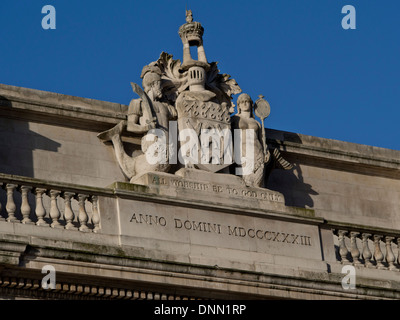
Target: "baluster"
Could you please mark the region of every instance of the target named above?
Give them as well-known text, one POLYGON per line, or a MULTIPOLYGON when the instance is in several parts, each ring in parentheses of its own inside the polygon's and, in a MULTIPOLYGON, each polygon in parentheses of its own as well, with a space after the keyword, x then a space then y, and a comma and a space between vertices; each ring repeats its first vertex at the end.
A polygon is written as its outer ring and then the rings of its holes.
POLYGON ((394 240, 394 237, 386 236, 385 235, 386 253, 386 262, 387 262, 389 266, 389 270, 398 271, 398 270, 394 264, 395 260, 395 257, 392 248, 391 249, 392 240, 394 240))
POLYGON ((362 236, 362 243, 363 247, 362 252, 362 256, 365 262, 365 266, 369 268, 374 268, 374 266, 372 262, 371 263, 372 254, 369 248, 368 244, 368 240, 371 236, 371 234, 365 233, 363 233, 362 236))
POLYGON ((35 188, 36 202, 36 206, 35 213, 38 220, 37 219, 36 225, 43 226, 49 226, 47 222, 44 219, 46 213, 45 209, 43 205, 43 195, 46 191, 46 189, 40 188, 35 188))
POLYGON ((51 226, 53 228, 61 228, 64 227, 60 224, 59 219, 61 215, 57 204, 57 198, 60 194, 61 192, 57 190, 50 190, 51 205, 50 208, 50 217, 52 221, 51 226))
POLYGON ((382 262, 384 258, 384 256, 381 250, 380 245, 380 241, 382 237, 382 235, 374 235, 374 242, 375 248, 374 253, 374 257, 377 264, 377 268, 382 270, 386 269, 382 262))
POLYGON ((17 185, 13 184, 7 184, 6 187, 7 195, 7 199, 6 210, 8 214, 7 222, 20 222, 15 216, 16 206, 14 200, 13 194, 15 189, 16 189, 17 185))
POLYGON ((345 244, 345 235, 349 232, 344 230, 340 230, 338 231, 339 249, 339 253, 341 257, 341 262, 344 263, 348 263, 349 261, 347 258, 347 256, 349 252, 345 244))
POLYGON ((396 261, 399 266, 400 266, 400 238, 396 238, 397 247, 398 251, 398 255, 396 261))
POLYGON ((357 236, 361 233, 357 232, 352 232, 350 233, 351 247, 350 252, 353 259, 353 263, 355 266, 359 266, 362 264, 359 258, 360 256, 360 252, 357 246, 357 236))
POLYGON ((22 223, 27 224, 33 224, 32 220, 30 219, 31 209, 28 199, 28 193, 31 191, 32 187, 28 186, 21 186, 22 201, 21 206, 21 211, 23 219, 22 218, 22 223))
MULTIPOLYGON (((4 221, 5 220, 1 215, 2 205, 0 201, 0 221, 4 221)), ((1 183, 0 181, 0 189, 3 188, 4 183, 1 183)))
POLYGON ((73 221, 75 217, 75 215, 72 209, 71 203, 71 199, 74 197, 75 193, 69 192, 64 192, 63 195, 65 203, 64 219, 66 220, 66 224, 65 229, 73 230, 77 230, 77 228, 73 225, 73 221))
POLYGON ((92 203, 92 222, 94 226, 93 232, 98 232, 100 229, 100 217, 98 209, 98 196, 93 196, 91 197, 92 203))
POLYGON ((80 194, 78 194, 79 211, 78 216, 78 220, 80 224, 79 230, 82 231, 86 232, 90 231, 90 230, 87 225, 88 219, 88 215, 86 211, 85 205, 85 201, 88 197, 88 195, 80 194))

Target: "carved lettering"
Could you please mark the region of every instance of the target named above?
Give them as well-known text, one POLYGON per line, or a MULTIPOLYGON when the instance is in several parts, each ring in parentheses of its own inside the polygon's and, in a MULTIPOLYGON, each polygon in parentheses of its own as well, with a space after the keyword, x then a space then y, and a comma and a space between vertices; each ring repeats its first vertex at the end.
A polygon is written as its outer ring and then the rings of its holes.
POLYGON ((130 221, 131 223, 134 219, 137 224, 138 222, 136 218, 136 214, 134 213, 131 218, 130 221))
POLYGON ((196 223, 197 222, 193 221, 193 230, 203 231, 204 229, 204 224, 205 224, 204 222, 200 222, 196 223))
MULTIPOLYGON (((246 228, 242 226, 233 226, 229 225, 225 226, 217 223, 213 223, 205 221, 185 220, 177 218, 174 218, 173 224, 175 229, 180 229, 182 230, 208 233, 223 234, 234 237, 256 239, 270 241, 278 243, 283 243, 291 245, 312 246, 310 236, 302 235, 286 232, 266 230, 251 228, 246 228)), ((140 225, 157 226, 165 227, 167 224, 167 219, 162 216, 137 213, 133 213, 129 221, 140 225)))
POLYGON ((249 229, 248 232, 248 236, 251 238, 255 238, 255 230, 253 229, 249 229))
POLYGON ((221 234, 222 230, 220 224, 205 222, 199 222, 192 220, 186 220, 182 222, 180 219, 174 218, 175 224, 175 228, 180 229, 185 228, 183 229, 190 230, 204 232, 214 233, 221 234))
POLYGON ((244 227, 232 226, 227 226, 227 232, 228 236, 243 237, 247 236, 252 239, 257 238, 261 240, 265 240, 277 242, 282 243, 295 244, 299 244, 307 246, 311 246, 311 237, 307 236, 298 235, 291 233, 278 232, 272 231, 256 230, 252 228, 247 229, 247 231, 244 227), (297 242, 299 237, 302 239, 301 243, 297 242))
POLYGON ((264 200, 274 202, 283 202, 283 199, 280 194, 269 192, 257 190, 251 190, 247 189, 235 188, 227 186, 208 183, 203 183, 194 181, 190 181, 177 179, 169 179, 155 175, 151 179, 153 185, 171 186, 173 187, 192 190, 203 192, 212 192, 216 194, 222 194, 230 196, 239 196, 247 198, 264 200))
POLYGON ((279 232, 275 233, 276 232, 273 232, 274 236, 275 237, 271 240, 274 241, 281 242, 276 238, 281 234, 279 232))
POLYGON ((261 194, 260 195, 262 199, 272 201, 281 201, 281 198, 279 194, 277 194, 261 192, 261 194))
POLYGON ((245 237, 247 233, 246 232, 246 231, 243 227, 239 227, 238 231, 239 229, 239 236, 241 237, 245 237))
POLYGON ((229 194, 238 195, 239 193, 235 188, 231 188, 227 187, 227 189, 229 194))
POLYGON ((265 239, 267 240, 271 240, 272 238, 272 233, 270 231, 266 231, 264 234, 265 239), (270 234, 271 234, 271 236, 267 238, 267 233, 270 234))
POLYGON ((231 235, 235 235, 236 237, 237 233, 237 227, 236 227, 232 230, 230 226, 228 226, 228 231, 229 233, 227 234, 231 235))
POLYGON ((135 222, 139 224, 145 223, 146 224, 151 225, 155 225, 166 226, 167 222, 165 218, 161 216, 160 217, 158 216, 139 214, 133 213, 132 218, 131 216, 130 222, 135 222))
POLYGON ((176 219, 174 219, 175 223, 175 228, 182 228, 182 221, 179 219, 174 218, 176 219))
POLYGON ((161 185, 168 185, 168 184, 165 178, 164 177, 154 176, 153 175, 152 183, 158 185, 158 184, 161 185))
POLYGON ((287 240, 290 235, 291 234, 283 234, 285 233, 281 234, 285 236, 284 237, 282 241, 282 242, 286 242, 289 243, 287 240))
POLYGON ((263 238, 265 235, 266 234, 262 232, 264 231, 258 230, 257 229, 256 234, 257 238, 259 239, 263 239, 263 238))
POLYGON ((173 186, 182 188, 189 189, 204 191, 206 191, 211 187, 207 184, 194 182, 177 180, 171 180, 171 183, 173 186))
POLYGON ((219 224, 215 224, 207 223, 208 228, 208 232, 212 232, 216 233, 221 234, 221 225, 219 224))
POLYGON ((242 195, 245 196, 255 198, 257 198, 257 193, 254 191, 246 190, 242 190, 242 195))
POLYGON ((217 185, 213 185, 213 190, 214 192, 218 192, 219 193, 223 191, 222 186, 217 185))

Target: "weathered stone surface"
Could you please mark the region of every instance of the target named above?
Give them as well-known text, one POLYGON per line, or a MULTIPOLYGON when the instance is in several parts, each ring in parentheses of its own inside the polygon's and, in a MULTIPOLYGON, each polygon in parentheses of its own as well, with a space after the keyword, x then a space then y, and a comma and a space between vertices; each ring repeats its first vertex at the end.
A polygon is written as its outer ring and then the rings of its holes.
POLYGON ((313 259, 317 265, 321 258, 321 251, 317 226, 312 226, 296 223, 229 214, 205 210, 126 200, 121 199, 117 202, 120 213, 120 227, 122 244, 148 247, 149 250, 156 247, 172 259, 174 254, 178 256, 184 256, 185 262, 190 261, 196 256, 198 260, 195 264, 217 265, 221 267, 232 267, 235 263, 248 264, 250 269, 259 264, 278 264, 278 256, 298 258, 311 268, 315 268, 311 262, 305 263, 306 259, 313 259))
MULTIPOLYGON (((253 111, 263 120, 269 115, 269 104, 260 97, 254 110, 250 97, 244 94, 238 100, 238 114, 230 118, 234 110, 232 95, 242 92, 235 80, 219 71, 215 62, 208 64, 203 43, 203 26, 194 20, 189 9, 185 23, 179 31, 184 51, 183 63, 163 51, 159 59, 144 67, 141 75, 143 88, 131 84, 140 99, 133 99, 129 106, 0 84, 0 299, 27 297, 42 298, 167 299, 205 298, 400 299, 400 151, 379 148, 267 129, 255 120, 253 111), (144 155, 150 146, 141 137, 150 129, 161 129, 168 137, 170 120, 176 120, 178 131, 193 129, 196 138, 208 136, 203 130, 256 129, 257 138, 251 146, 255 147, 256 165, 250 175, 240 177, 233 174, 236 168, 228 163, 211 163, 208 149, 205 163, 173 163, 170 148, 165 144, 167 162, 150 165, 144 155), (57 287, 51 292, 41 290, 42 267, 51 264, 57 272, 57 287), (349 291, 342 285, 344 266, 355 269, 357 286, 349 291), (192 59, 190 49, 197 46, 198 60, 192 59)), ((179 150, 181 157, 191 150, 179 150)))
POLYGON ((204 28, 193 20, 192 12, 188 9, 185 24, 178 30, 183 46, 183 63, 163 51, 158 60, 145 66, 141 74, 143 89, 132 83, 133 91, 141 97, 125 105, 0 84, 0 299, 18 298, 151 299, 221 298, 358 299, 400 299, 400 151, 371 147, 264 128, 264 119, 269 116, 270 106, 260 95, 254 106, 249 95, 243 94, 237 100, 237 114, 231 117, 234 110, 232 96, 242 92, 236 81, 218 70, 217 63, 207 61, 203 41, 204 28), (243 139, 233 146, 241 160, 232 165, 213 141, 225 141, 225 135, 209 136, 209 129, 222 133, 254 129, 256 137, 250 144, 243 139), (154 149, 153 155, 161 155, 166 162, 149 163, 146 152, 154 147, 143 137, 151 128, 161 131, 168 142, 154 149), (42 268, 49 265, 57 271, 56 288, 48 291, 41 289, 42 268), (185 139, 176 140, 177 149, 171 149, 174 125, 180 134, 188 129, 200 144, 191 144, 185 151, 185 139), (356 272, 355 288, 345 289, 343 269, 356 272), (246 147, 254 147, 254 159, 245 152, 246 147), (238 172, 248 164, 251 169, 249 175, 238 172), (190 46, 198 50, 197 60, 191 56, 190 46), (173 158, 177 155, 190 160, 177 163, 173 158), (253 113, 262 119, 262 126, 258 123, 253 113))
POLYGON ((125 180, 119 168, 115 166, 115 159, 113 153, 109 150, 97 139, 95 134, 89 131, 56 126, 45 124, 4 118, 0 118, 0 129, 2 133, 0 137, 0 147, 8 152, 0 152, 0 172, 38 178, 48 180, 95 186, 105 186, 117 180, 125 180))
MULTIPOLYGON (((40 275, 43 265, 52 264, 59 273, 60 285, 90 287, 94 284, 114 288, 124 283, 121 289, 126 290, 127 284, 140 282, 149 289, 165 284, 182 293, 186 287, 197 297, 227 297, 223 292, 240 297, 275 297, 321 299, 328 298, 399 298, 400 285, 396 281, 396 271, 357 267, 357 290, 345 291, 341 286, 343 264, 337 261, 335 247, 337 238, 332 234, 331 228, 348 228, 348 235, 368 231, 382 234, 379 238, 386 241, 400 237, 399 231, 335 222, 327 222, 322 219, 310 217, 306 209, 303 214, 275 209, 259 209, 229 204, 220 204, 209 198, 209 202, 157 194, 148 186, 126 183, 117 183, 106 189, 82 187, 60 183, 46 187, 47 183, 40 180, 1 175, 2 181, 35 186, 39 184, 48 189, 67 189, 77 194, 97 192, 98 196, 98 208, 101 216, 100 229, 98 233, 80 231, 76 229, 59 229, 19 223, 0 222, 0 254, 3 264, 19 270, 20 274, 21 288, 29 285, 23 278, 24 272, 40 275), (71 284, 70 276, 76 280, 71 284)), ((0 279, 6 288, 12 286, 6 273, 0 272, 0 279)), ((196 178, 197 171, 187 170, 187 177, 196 178)), ((350 238, 345 237, 344 244, 351 250, 350 238)), ((396 260, 399 253, 397 247, 392 243, 396 260)), ((17 207, 21 205, 18 194, 15 195, 17 207)), ((381 242, 382 253, 386 256, 385 245, 381 242)), ((361 250, 360 238, 357 246, 361 250)), ((65 207, 60 206, 61 213, 65 207)))
MULTIPOLYGON (((400 226, 399 211, 400 205, 399 198, 399 165, 400 151, 364 146, 338 141, 272 130, 267 130, 266 135, 269 143, 277 146, 288 160, 295 164, 295 169, 287 171, 276 170, 271 174, 267 188, 284 194, 286 205, 315 209, 317 214, 329 220, 341 220, 363 225, 379 225, 386 227, 400 226)), ((115 181, 124 181, 124 176, 117 166, 112 146, 108 145, 104 146, 96 137, 96 131, 76 129, 77 124, 73 119, 60 127, 58 123, 54 125, 35 122, 25 117, 21 112, 17 119, 1 118, 1 130, 0 143, 2 150, 8 150, 0 154, 0 167, 2 172, 50 180, 103 187, 109 185, 115 181)), ((1 85, 2 95, 12 99, 25 99, 27 105, 35 106, 42 103, 44 117, 51 121, 53 115, 48 111, 53 100, 37 100, 42 93, 35 94, 36 90, 1 85), (26 89, 31 94, 23 94, 26 89)), ((111 112, 108 119, 116 124, 120 119, 110 104, 111 112)), ((81 115, 80 111, 69 106, 65 102, 64 109, 77 113, 77 119, 81 115)), ((138 141, 126 136, 122 138, 137 146, 138 141)), ((15 112, 14 117, 22 110, 12 107, 7 107, 15 112)), ((69 100, 68 96, 58 95, 60 101, 69 100)), ((96 117, 90 115, 92 123, 100 123, 96 117)))
POLYGON ((209 173, 193 169, 188 169, 182 168, 175 175, 171 174, 152 172, 140 176, 131 183, 147 186, 149 191, 157 195, 161 195, 173 197, 177 199, 204 201, 211 205, 216 204, 251 208, 256 209, 265 209, 283 212, 291 212, 284 204, 284 198, 281 193, 263 188, 248 187, 244 185, 243 180, 236 176, 225 174, 209 173))

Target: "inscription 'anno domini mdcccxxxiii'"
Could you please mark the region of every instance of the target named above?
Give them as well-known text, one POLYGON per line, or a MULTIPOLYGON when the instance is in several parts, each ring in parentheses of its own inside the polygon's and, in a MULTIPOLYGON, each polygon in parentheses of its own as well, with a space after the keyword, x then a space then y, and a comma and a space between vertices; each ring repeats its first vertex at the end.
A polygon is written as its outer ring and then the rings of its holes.
POLYGON ((248 228, 241 226, 222 225, 217 223, 176 218, 171 219, 168 223, 168 219, 162 216, 155 215, 141 214, 133 213, 129 222, 132 223, 156 227, 168 227, 172 226, 174 230, 182 230, 198 232, 211 233, 231 236, 241 238, 247 238, 265 240, 296 245, 311 246, 311 236, 297 234, 289 232, 274 231, 261 228, 248 228))

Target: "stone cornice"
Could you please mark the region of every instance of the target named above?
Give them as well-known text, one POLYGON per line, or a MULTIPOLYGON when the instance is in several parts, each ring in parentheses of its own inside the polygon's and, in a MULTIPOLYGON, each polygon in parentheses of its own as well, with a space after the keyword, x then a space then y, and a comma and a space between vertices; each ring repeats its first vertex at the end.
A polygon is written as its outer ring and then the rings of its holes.
POLYGON ((122 104, 77 97, 55 93, 13 86, 0 84, 0 108, 2 115, 19 119, 29 119, 29 120, 73 127, 80 127, 92 130, 101 130, 109 127, 124 119, 127 112, 127 106, 122 104))
POLYGON ((24 267, 19 266, 18 271, 5 269, 1 271, 0 280, 0 287, 10 289, 0 292, 4 294, 27 296, 25 290, 31 290, 38 291, 31 297, 40 298, 69 298, 70 294, 89 296, 94 299, 161 299, 165 296, 169 296, 168 291, 176 293, 169 299, 187 299, 196 287, 197 297, 217 298, 224 297, 226 290, 230 290, 230 295, 241 299, 242 288, 246 289, 247 298, 251 296, 264 298, 270 295, 282 298, 303 299, 305 294, 323 299, 398 299, 400 294, 396 284, 386 280, 379 280, 378 286, 368 278, 358 277, 357 290, 349 292, 343 291, 340 285, 341 273, 332 274, 307 271, 301 271, 297 275, 285 276, 254 271, 245 271, 216 267, 211 267, 173 263, 143 259, 132 255, 126 256, 121 256, 121 249, 118 255, 105 255, 105 251, 93 253, 95 245, 91 245, 89 250, 70 251, 62 248, 29 244, 29 249, 20 258, 20 262, 24 267), (48 264, 54 265, 58 272, 56 288, 45 292, 40 286, 39 276, 41 268, 48 264), (72 277, 65 272, 69 265, 79 269, 82 274, 72 277), (102 282, 93 277, 100 268, 105 276, 102 282), (146 290, 142 290, 140 283, 146 281, 146 290), (164 288, 158 284, 167 279, 164 288), (15 292, 11 289, 20 289, 20 292, 15 292))
MULTIPOLYGON (((153 298, 168 294, 164 289, 180 288, 175 297, 181 298, 185 296, 216 298, 223 297, 228 291, 231 296, 240 297, 245 292, 251 297, 263 297, 302 298, 306 293, 308 297, 329 298, 380 298, 399 299, 400 289, 395 277, 397 273, 391 270, 379 270, 366 268, 358 269, 357 280, 357 290, 350 292, 343 291, 340 285, 342 264, 337 261, 329 260, 329 255, 320 263, 330 268, 330 272, 319 269, 285 266, 275 266, 271 263, 263 263, 261 268, 254 266, 245 269, 242 265, 225 266, 203 263, 189 259, 181 259, 161 250, 155 249, 151 251, 144 247, 121 244, 120 234, 112 231, 106 224, 115 225, 116 215, 105 207, 102 213, 103 229, 96 233, 81 232, 77 230, 50 228, 28 224, 0 221, 1 236, 0 247, 0 289, 0 294, 7 295, 30 296, 25 290, 34 290, 33 298, 66 298, 72 294, 104 299, 113 298, 133 299, 150 294, 153 298), (38 281, 43 265, 53 265, 57 271, 57 288, 47 293, 40 289, 38 281), (70 270, 80 270, 71 274, 70 270), (165 284, 165 288, 160 288, 160 284, 165 284), (148 287, 142 291, 143 285, 148 287)), ((169 197, 149 193, 145 187, 131 184, 117 183, 107 188, 94 188, 1 174, 0 184, 26 185, 48 189, 68 190, 74 193, 95 194, 108 199, 112 198, 147 201, 182 207, 198 207, 207 210, 207 204, 199 201, 174 200, 169 197)), ((351 224, 307 216, 310 210, 304 210, 302 216, 290 209, 286 212, 271 212, 246 208, 235 208, 217 205, 212 209, 242 216, 249 215, 318 226, 324 235, 321 239, 323 243, 332 235, 330 229, 340 230, 341 234, 348 233, 350 237, 367 234, 380 236, 387 243, 400 236, 399 231, 368 226, 351 224)), ((328 241, 324 246, 325 253, 332 249, 326 248, 334 244, 328 241)))
POLYGON ((320 158, 327 158, 333 160, 350 162, 375 166, 380 166, 392 169, 400 169, 400 151, 377 147, 353 143, 330 139, 316 137, 269 129, 267 129, 268 144, 276 146, 282 151, 289 153, 293 153, 320 158))

